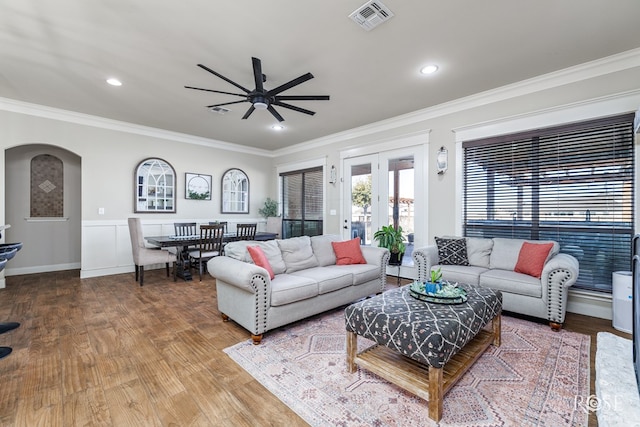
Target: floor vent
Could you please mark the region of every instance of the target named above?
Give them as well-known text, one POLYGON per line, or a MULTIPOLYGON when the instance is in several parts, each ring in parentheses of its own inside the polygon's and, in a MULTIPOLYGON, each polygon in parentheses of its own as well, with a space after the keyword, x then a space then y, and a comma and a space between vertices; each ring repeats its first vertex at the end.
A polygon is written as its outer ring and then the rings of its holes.
POLYGON ((349 16, 354 22, 367 31, 371 30, 394 16, 394 14, 383 4, 377 0, 370 0, 352 13, 349 16))
POLYGON ((231 111, 230 109, 218 106, 213 107, 207 108, 212 112, 214 112, 220 114, 225 114, 230 111, 231 111))

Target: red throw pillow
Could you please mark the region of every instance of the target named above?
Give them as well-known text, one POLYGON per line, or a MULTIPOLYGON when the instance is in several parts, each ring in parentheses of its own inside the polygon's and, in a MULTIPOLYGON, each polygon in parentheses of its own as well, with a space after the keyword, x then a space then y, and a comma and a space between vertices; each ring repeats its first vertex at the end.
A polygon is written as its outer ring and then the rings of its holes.
POLYGON ((367 263, 363 256, 360 246, 360 238, 357 237, 351 240, 339 242, 331 242, 336 256, 336 265, 365 264, 367 263))
POLYGON ((514 271, 532 276, 540 279, 544 265, 549 253, 553 247, 553 243, 538 244, 534 243, 524 242, 519 253, 519 256, 514 271))
POLYGON ((255 264, 261 267, 266 269, 269 274, 270 279, 274 279, 275 276, 272 268, 264 252, 260 246, 247 246, 247 249, 251 257, 255 264))

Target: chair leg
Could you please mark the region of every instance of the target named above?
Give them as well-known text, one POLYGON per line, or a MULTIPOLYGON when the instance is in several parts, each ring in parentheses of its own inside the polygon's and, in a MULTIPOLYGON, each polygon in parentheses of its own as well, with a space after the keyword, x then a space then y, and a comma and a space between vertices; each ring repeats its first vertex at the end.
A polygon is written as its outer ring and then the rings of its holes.
POLYGON ((139 280, 139 266, 134 264, 135 270, 135 281, 138 282, 139 280))
POLYGON ((141 287, 143 286, 144 270, 144 266, 139 266, 139 282, 141 287))
POLYGON ((168 278, 170 275, 169 268, 169 264, 167 261, 166 266, 166 272, 168 278))
POLYGON ((174 282, 178 281, 177 280, 177 270, 178 268, 177 261, 173 263, 173 274, 174 282))
POLYGON ((203 270, 202 259, 200 259, 199 262, 199 280, 202 281, 202 276, 203 270))

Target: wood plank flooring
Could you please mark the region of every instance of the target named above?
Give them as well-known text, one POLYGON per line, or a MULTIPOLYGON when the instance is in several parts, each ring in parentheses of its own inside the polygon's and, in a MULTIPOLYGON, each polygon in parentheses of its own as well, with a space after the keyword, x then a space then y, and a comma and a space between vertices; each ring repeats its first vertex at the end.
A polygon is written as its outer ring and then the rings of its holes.
MULTIPOLYGON (((215 280, 206 274, 202 282, 173 282, 163 270, 145 271, 145 287, 138 287, 132 273, 80 280, 78 271, 71 271, 8 277, 6 289, 0 289, 0 321, 18 321, 22 325, 16 330, 0 335, 0 346, 12 346, 13 353, 0 361, 0 426, 306 426, 305 422, 225 355, 223 349, 249 338, 248 332, 232 322, 223 323, 217 309, 215 280)), ((595 376, 595 337, 598 331, 606 330, 625 337, 631 336, 612 329, 610 321, 583 316, 568 314, 565 328, 592 336, 592 393, 595 376)), ((395 277, 388 277, 392 287, 396 282, 395 277)), ((596 425, 595 417, 590 417, 590 425, 596 425)))

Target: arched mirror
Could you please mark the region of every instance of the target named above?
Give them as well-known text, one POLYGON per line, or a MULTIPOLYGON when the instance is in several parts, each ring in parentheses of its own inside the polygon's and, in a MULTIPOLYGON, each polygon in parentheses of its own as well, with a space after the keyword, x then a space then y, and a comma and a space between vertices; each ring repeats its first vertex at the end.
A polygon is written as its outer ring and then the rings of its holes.
POLYGON ((222 189, 221 193, 222 197, 221 206, 221 213, 249 213, 249 180, 247 176, 242 170, 233 168, 226 171, 222 178, 222 189))
POLYGON ((155 212, 176 213, 175 201, 176 177, 174 168, 164 160, 156 158, 149 158, 141 162, 136 169, 135 176, 136 195, 135 198, 135 213, 155 212))

